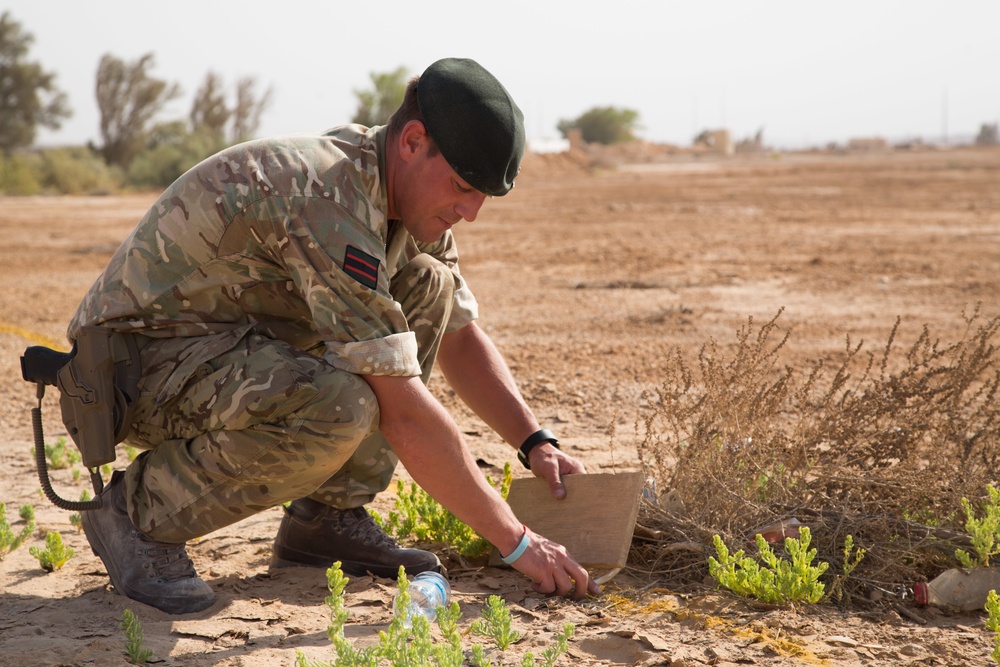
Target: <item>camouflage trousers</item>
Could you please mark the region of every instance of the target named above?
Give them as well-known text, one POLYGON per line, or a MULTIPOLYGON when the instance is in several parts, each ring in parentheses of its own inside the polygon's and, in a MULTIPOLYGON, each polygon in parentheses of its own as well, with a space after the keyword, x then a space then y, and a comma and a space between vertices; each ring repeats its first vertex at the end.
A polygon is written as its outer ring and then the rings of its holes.
MULTIPOLYGON (((229 332, 192 338, 154 339, 141 350, 143 373, 129 444, 145 449, 126 469, 126 497, 131 521, 143 533, 162 541, 180 544, 287 501, 307 497, 341 508, 362 506, 389 485, 398 460, 378 430, 379 410, 373 391, 360 376, 336 369, 320 357, 281 341, 256 334, 249 326, 229 332)), ((403 267, 391 280, 391 290, 416 337, 423 382, 427 383, 452 307, 455 283, 451 270, 428 255, 420 255, 403 267)))

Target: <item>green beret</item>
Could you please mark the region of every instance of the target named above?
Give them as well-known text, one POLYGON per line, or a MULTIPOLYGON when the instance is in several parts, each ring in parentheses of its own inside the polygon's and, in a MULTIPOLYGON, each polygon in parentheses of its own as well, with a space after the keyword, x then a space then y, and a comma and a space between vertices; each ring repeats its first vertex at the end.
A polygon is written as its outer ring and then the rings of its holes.
POLYGON ((449 165, 470 185, 487 195, 502 196, 512 188, 524 153, 525 139, 522 113, 507 91, 495 77, 472 59, 447 58, 439 60, 428 67, 420 77, 417 89, 418 104, 427 130, 449 165))

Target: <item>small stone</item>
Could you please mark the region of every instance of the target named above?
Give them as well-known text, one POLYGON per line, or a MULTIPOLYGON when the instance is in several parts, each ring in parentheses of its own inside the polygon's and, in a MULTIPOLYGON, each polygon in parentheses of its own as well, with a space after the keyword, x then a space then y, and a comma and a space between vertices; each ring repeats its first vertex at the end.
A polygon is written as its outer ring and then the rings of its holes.
POLYGON ((834 643, 853 647, 858 645, 857 641, 849 637, 843 636, 829 636, 824 640, 829 643, 834 643))

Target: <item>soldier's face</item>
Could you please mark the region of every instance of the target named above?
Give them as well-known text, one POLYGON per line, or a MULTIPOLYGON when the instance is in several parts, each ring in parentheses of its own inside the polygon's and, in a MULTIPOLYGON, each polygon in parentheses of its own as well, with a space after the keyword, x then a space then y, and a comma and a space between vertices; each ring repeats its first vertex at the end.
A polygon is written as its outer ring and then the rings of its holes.
POLYGON ((454 171, 439 151, 430 148, 430 144, 425 144, 409 158, 406 177, 396 194, 396 211, 408 232, 416 239, 423 242, 433 242, 439 240, 445 232, 462 220, 474 221, 487 196, 471 186, 454 171))

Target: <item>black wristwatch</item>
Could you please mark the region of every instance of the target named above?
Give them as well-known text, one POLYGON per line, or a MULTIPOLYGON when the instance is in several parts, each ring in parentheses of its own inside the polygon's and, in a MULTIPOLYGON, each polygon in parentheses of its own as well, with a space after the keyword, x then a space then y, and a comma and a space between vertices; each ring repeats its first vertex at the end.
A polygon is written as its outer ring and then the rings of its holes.
POLYGON ((531 469, 528 457, 531 450, 538 445, 547 442, 559 450, 558 440, 550 430, 546 429, 542 429, 530 435, 519 448, 517 457, 527 470, 531 469))

